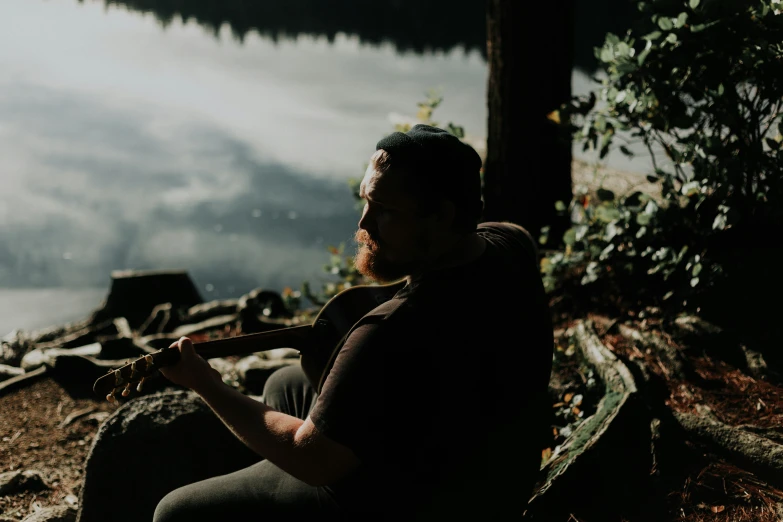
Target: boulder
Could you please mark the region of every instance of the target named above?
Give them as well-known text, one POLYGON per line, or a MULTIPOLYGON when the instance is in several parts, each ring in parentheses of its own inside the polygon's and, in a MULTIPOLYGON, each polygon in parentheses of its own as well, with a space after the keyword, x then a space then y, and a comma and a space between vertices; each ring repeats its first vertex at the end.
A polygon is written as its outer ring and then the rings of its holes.
POLYGON ((151 520, 157 503, 169 492, 184 485, 218 475, 232 472, 258 462, 260 458, 238 440, 197 395, 189 391, 173 391, 132 399, 117 410, 101 425, 91 447, 86 462, 83 485, 80 491, 78 522, 135 522, 141 520, 151 520))

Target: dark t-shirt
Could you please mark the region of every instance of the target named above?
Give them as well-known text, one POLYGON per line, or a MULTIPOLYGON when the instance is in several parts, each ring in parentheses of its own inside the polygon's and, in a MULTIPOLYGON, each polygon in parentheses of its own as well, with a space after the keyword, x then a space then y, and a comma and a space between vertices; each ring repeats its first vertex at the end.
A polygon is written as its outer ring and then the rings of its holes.
POLYGON ((553 342, 551 318, 539 272, 536 246, 527 232, 509 224, 483 223, 477 229, 488 245, 484 253, 472 263, 429 273, 400 290, 394 297, 365 316, 352 330, 335 361, 310 416, 319 431, 353 450, 363 464, 358 472, 332 487, 337 498, 347 509, 373 511, 372 520, 459 519, 479 516, 481 520, 521 515, 533 487, 549 427, 548 423, 547 388, 551 369, 553 342))

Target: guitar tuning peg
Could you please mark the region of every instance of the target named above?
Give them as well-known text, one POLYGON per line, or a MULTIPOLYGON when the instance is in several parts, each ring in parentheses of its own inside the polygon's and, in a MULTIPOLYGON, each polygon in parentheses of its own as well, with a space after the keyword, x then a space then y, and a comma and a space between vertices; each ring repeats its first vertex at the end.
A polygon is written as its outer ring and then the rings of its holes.
POLYGON ((131 363, 131 372, 130 379, 134 379, 133 378, 137 370, 136 367, 136 363, 135 361, 131 363))
POLYGON ((154 360, 152 356, 148 354, 144 355, 144 359, 147 365, 146 368, 147 371, 153 366, 154 360))
POLYGON ((122 396, 125 397, 126 397, 130 394, 131 390, 131 384, 129 381, 126 386, 122 392, 122 396))
POLYGON ((115 397, 115 395, 116 389, 114 389, 106 396, 106 400, 111 403, 113 403, 117 401, 117 400, 115 397))
POLYGON ((142 391, 142 387, 145 380, 145 377, 142 377, 138 384, 136 389, 138 393, 142 391))

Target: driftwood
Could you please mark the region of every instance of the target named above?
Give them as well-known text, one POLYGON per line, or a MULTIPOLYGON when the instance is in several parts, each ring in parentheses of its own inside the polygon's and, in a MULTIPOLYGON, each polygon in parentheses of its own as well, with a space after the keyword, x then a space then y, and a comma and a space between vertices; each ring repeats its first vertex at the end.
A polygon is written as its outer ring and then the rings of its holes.
POLYGON ((0 383, 0 396, 4 394, 17 389, 33 382, 39 378, 44 376, 49 370, 46 366, 42 366, 31 371, 6 380, 0 383))
POLYGON ((673 411, 673 414, 682 428, 690 437, 703 443, 741 467, 753 472, 777 487, 783 487, 783 445, 776 441, 739 427, 730 426, 718 420, 713 416, 708 406, 696 404, 697 414, 673 411))

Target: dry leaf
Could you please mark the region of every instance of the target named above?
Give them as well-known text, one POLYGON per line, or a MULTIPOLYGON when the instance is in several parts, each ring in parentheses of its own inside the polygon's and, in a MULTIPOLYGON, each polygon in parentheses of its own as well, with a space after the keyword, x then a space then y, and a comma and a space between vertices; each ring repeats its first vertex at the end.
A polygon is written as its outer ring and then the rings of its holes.
POLYGON ((569 403, 573 397, 575 395, 572 393, 566 393, 563 399, 565 401, 563 402, 569 403))
POLYGON ((719 506, 713 506, 711 507, 711 511, 714 513, 719 513, 725 510, 725 506, 721 505, 719 506))
POLYGON ((547 448, 543 450, 542 451, 542 460, 546 461, 547 460, 551 457, 552 453, 552 448, 547 448))

